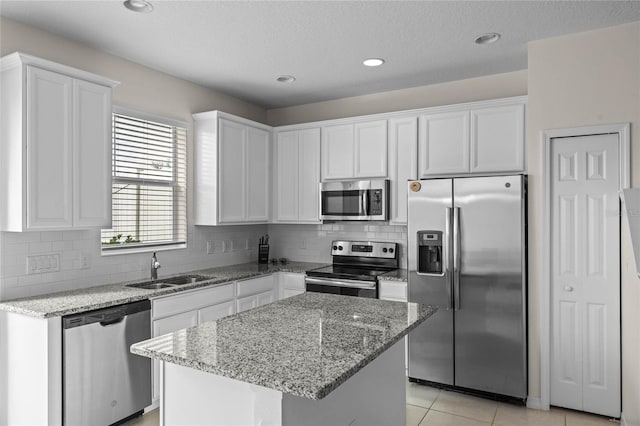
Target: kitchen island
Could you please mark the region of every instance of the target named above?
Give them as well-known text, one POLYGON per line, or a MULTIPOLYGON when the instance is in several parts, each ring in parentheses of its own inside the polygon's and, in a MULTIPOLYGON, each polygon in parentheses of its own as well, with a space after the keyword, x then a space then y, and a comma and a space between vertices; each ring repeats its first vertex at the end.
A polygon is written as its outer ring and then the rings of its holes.
POLYGON ((403 336, 433 314, 434 309, 425 305, 314 293, 305 293, 258 308, 134 344, 130 349, 133 353, 162 361, 161 424, 204 424, 319 425, 382 425, 405 424, 405 385, 403 336))

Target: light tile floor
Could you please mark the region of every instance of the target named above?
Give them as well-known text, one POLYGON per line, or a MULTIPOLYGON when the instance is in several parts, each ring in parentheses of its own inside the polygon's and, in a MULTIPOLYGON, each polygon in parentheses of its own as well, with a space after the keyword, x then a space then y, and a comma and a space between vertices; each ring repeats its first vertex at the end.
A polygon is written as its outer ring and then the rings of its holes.
MULTIPOLYGON (((407 383, 407 405, 406 426, 562 426, 619 426, 619 421, 600 416, 568 410, 553 408, 549 411, 532 410, 522 406, 513 405, 438 389, 413 383, 407 383)), ((154 410, 141 417, 128 422, 124 426, 159 426, 159 410, 154 410)))
POLYGON ((565 426, 619 426, 619 421, 601 416, 561 409, 553 408, 549 411, 534 410, 521 406, 499 402, 438 389, 413 383, 407 383, 407 426, 565 426))

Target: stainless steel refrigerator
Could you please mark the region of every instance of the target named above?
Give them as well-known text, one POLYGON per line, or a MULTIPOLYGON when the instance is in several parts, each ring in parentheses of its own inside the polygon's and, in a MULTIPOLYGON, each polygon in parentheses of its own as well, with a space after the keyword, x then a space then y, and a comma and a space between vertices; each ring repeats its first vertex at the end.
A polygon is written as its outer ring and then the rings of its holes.
POLYGON ((435 305, 439 309, 431 318, 409 334, 409 378, 525 400, 527 392, 526 277, 526 178, 521 175, 510 176, 477 177, 412 181, 408 182, 408 243, 409 301, 435 305))

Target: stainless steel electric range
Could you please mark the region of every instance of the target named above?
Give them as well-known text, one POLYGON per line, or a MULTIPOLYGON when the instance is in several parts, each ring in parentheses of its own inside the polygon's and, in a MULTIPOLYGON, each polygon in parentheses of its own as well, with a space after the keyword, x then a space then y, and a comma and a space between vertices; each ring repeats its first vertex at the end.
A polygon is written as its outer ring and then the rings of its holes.
POLYGON ((306 291, 374 298, 378 298, 378 276, 397 269, 399 264, 397 243, 379 242, 345 241, 333 241, 331 249, 332 265, 306 271, 306 291))

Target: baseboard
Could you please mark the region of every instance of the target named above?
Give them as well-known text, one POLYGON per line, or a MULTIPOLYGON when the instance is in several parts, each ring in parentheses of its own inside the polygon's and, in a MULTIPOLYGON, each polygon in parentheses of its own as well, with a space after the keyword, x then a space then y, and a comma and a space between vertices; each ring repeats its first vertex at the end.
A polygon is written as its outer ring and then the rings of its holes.
POLYGON ((541 398, 537 397, 528 397, 526 407, 532 409, 548 411, 550 409, 547 407, 543 407, 541 398))

